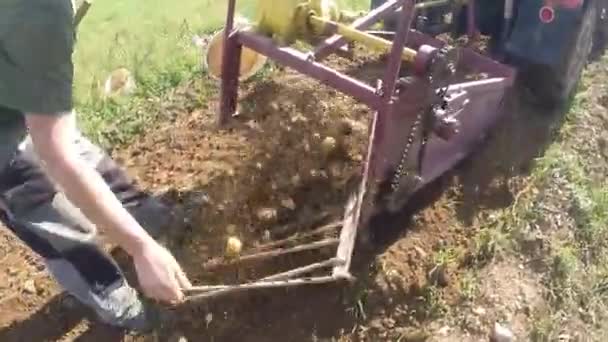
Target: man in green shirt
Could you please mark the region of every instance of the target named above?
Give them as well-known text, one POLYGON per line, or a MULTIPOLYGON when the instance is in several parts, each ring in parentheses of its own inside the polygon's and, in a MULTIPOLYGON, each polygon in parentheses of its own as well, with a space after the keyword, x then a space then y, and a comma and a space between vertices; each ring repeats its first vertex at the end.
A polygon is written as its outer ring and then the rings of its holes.
POLYGON ((182 289, 192 286, 172 254, 155 240, 172 220, 170 210, 148 194, 136 188, 123 171, 104 152, 81 135, 76 127, 72 105, 74 25, 71 0, 0 0, 0 216, 5 225, 45 261, 50 272, 67 292, 93 309, 105 323, 131 330, 142 331, 150 328, 149 312, 114 261, 95 242, 97 228, 101 229, 133 258, 140 285, 145 295, 162 302, 177 303, 184 299, 182 289))

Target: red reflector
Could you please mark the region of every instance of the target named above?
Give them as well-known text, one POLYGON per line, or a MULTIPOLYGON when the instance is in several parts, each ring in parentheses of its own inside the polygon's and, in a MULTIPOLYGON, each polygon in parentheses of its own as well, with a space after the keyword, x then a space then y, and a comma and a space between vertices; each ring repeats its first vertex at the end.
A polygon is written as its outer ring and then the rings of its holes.
POLYGON ((539 14, 540 21, 546 24, 552 22, 555 18, 555 12, 553 8, 551 7, 545 6, 540 9, 539 14))

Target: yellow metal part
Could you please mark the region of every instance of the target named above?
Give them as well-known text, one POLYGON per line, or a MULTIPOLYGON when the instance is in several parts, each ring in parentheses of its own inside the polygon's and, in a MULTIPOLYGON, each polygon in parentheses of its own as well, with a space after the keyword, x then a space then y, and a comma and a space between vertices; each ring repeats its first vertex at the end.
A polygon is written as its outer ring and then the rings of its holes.
MULTIPOLYGON (((326 30, 330 30, 334 26, 336 29, 338 34, 342 36, 347 40, 360 43, 374 50, 384 52, 390 52, 392 48, 392 42, 370 34, 352 28, 346 25, 329 21, 316 16, 311 16, 309 19, 310 24, 317 30, 322 32, 326 30)), ((402 54, 402 59, 407 62, 413 62, 416 56, 416 51, 409 48, 404 48, 402 54)))
MULTIPOLYGON (((352 21, 358 15, 340 10, 335 0, 257 0, 255 24, 243 23, 236 25, 241 29, 248 29, 271 38, 281 45, 291 45, 297 40, 306 40, 326 35, 328 32, 337 33, 352 42, 357 42, 377 51, 388 52, 392 49, 392 42, 352 28, 344 23, 352 21)), ((221 77, 221 69, 223 49, 223 30, 214 35, 208 45, 204 62, 210 75, 217 78, 221 77)), ((240 79, 245 80, 259 71, 267 61, 266 57, 244 46, 241 54, 240 79)), ((405 47, 402 53, 402 59, 407 62, 412 62, 416 56, 416 51, 405 47)), ((448 0, 431 0, 431 4, 435 5, 448 0)))
MULTIPOLYGON (((221 78, 222 70, 224 34, 224 30, 221 30, 214 35, 208 43, 204 61, 205 66, 208 74, 217 79, 221 78)), ((267 57, 253 50, 243 46, 241 54, 241 59, 239 73, 239 78, 241 81, 249 78, 255 74, 263 68, 267 61, 267 57)))
POLYGON ((311 35, 312 33, 308 27, 308 18, 311 13, 328 20, 337 21, 341 18, 341 14, 334 0, 258 0, 256 20, 256 32, 270 36, 283 45, 289 45, 297 40, 311 35))

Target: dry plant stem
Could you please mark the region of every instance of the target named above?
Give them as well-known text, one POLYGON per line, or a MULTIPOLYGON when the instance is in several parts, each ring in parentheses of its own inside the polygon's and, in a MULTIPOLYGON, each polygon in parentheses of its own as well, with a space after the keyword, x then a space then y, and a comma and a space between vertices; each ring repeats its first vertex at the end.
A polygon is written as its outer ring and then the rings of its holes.
POLYGON ((317 277, 302 279, 287 280, 271 282, 262 282, 236 285, 209 287, 210 288, 215 288, 218 290, 190 296, 185 299, 189 302, 211 297, 230 292, 255 289, 262 289, 284 287, 290 287, 306 285, 321 284, 334 282, 342 278, 331 276, 325 276, 323 277, 317 277))
POLYGON ((328 239, 308 244, 298 246, 291 248, 281 249, 247 255, 233 260, 228 260, 222 263, 221 261, 214 260, 210 262, 203 266, 203 269, 208 270, 224 265, 232 264, 242 262, 248 261, 265 259, 282 255, 287 254, 310 250, 323 248, 324 247, 331 246, 339 244, 340 240, 335 238, 333 239, 328 239))
POLYGON ((318 235, 318 234, 334 230, 342 226, 343 222, 342 221, 338 221, 320 227, 310 232, 305 233, 296 235, 285 239, 275 241, 265 244, 257 246, 254 250, 262 250, 276 247, 288 242, 294 241, 298 239, 310 237, 318 235))

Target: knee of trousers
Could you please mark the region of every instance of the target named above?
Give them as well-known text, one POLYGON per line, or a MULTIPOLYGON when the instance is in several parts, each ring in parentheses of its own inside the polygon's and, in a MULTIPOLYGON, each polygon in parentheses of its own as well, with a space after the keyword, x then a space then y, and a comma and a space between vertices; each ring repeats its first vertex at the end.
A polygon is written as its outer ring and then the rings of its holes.
MULTIPOLYGON (((84 161, 95 168, 122 204, 151 235, 157 237, 172 220, 172 214, 170 209, 148 193, 140 189, 124 170, 105 152, 82 135, 78 135, 75 144, 84 161)), ((28 138, 22 145, 8 168, 0 174, 0 189, 10 212, 17 216, 25 216, 19 213, 27 213, 53 201, 58 201, 58 194, 53 184, 40 167, 32 147, 31 139, 28 138)), ((76 214, 81 216, 80 211, 70 208, 67 213, 72 216, 76 214)), ((62 208, 72 207, 66 199, 62 199, 62 208)), ((83 222, 88 222, 83 216, 77 220, 83 222)), ((86 229, 95 229, 90 227, 86 229)))

